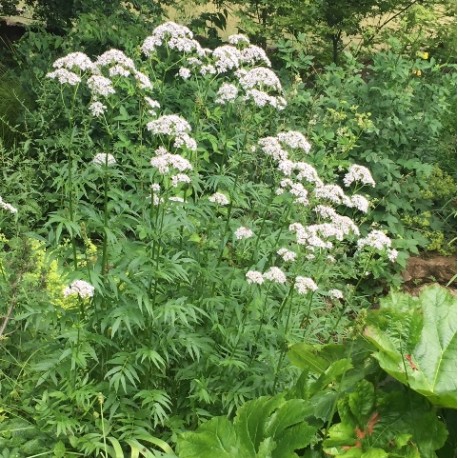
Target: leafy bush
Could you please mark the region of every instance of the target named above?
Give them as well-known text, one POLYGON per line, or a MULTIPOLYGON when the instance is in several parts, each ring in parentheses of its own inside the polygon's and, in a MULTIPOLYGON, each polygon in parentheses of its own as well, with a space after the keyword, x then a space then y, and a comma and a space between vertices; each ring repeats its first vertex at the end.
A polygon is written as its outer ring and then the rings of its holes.
MULTIPOLYGON (((298 372, 285 363, 287 345, 307 339, 311 342, 341 340, 360 305, 368 306, 368 298, 361 297, 360 288, 369 275, 380 276, 398 256, 390 240, 381 230, 360 234, 359 223, 366 218, 369 202, 361 192, 375 185, 369 170, 354 163, 336 173, 333 162, 322 161, 321 145, 313 148, 301 132, 291 130, 279 81, 263 51, 240 36, 231 37, 232 45, 204 51, 186 27, 166 22, 128 55, 112 49, 92 59, 79 51, 57 59, 42 83, 38 110, 28 118, 29 140, 20 146, 35 168, 31 187, 44 225, 26 236, 46 242, 49 264, 37 262, 44 247, 22 241, 30 214, 21 215, 20 197, 14 198, 12 177, 2 187, 2 195, 20 208, 14 222, 7 219, 3 287, 14 314, 3 323, 10 329, 0 370, 9 374, 0 388, 6 417, 2 427, 7 441, 12 419, 21 419, 21 427, 36 431, 36 454, 56 448, 59 453, 116 456, 119 450, 135 455, 136 446, 147 457, 152 444, 167 454, 170 450, 163 440, 172 440, 183 427, 195 427, 202 419, 236 410, 246 400, 278 391, 293 381, 298 372), (17 270, 35 280, 18 284, 18 293, 8 290, 17 270), (27 259, 16 246, 33 246, 27 259), (55 278, 52 283, 43 265, 52 265, 55 278), (35 259, 20 269, 14 260, 35 259)), ((29 437, 13 442, 21 450, 29 444, 29 437)))
POLYGON ((401 56, 395 48, 377 53, 370 64, 364 66, 348 53, 342 66, 328 66, 322 71, 314 70, 312 58, 303 55, 291 42, 283 41, 280 47, 279 57, 298 75, 288 90, 296 96, 288 109, 289 116, 297 122, 308 122, 310 137, 323 161, 342 168, 347 162, 357 161, 370 168, 379 185, 370 192, 374 206, 367 220, 368 224, 378 224, 398 238, 398 246, 403 251, 417 253, 418 249, 433 248, 449 252, 447 245, 454 236, 456 216, 453 210, 456 192, 455 115, 455 72, 453 66, 438 64, 432 57, 428 60, 421 57, 413 60, 401 56), (437 245, 438 234, 442 234, 443 243, 437 245))
POLYGON ((368 325, 364 331, 365 341, 359 335, 365 320, 360 321, 355 338, 344 345, 319 345, 295 344, 289 351, 290 360, 304 370, 294 388, 274 397, 262 397, 246 403, 238 410, 233 422, 224 417, 214 418, 203 424, 194 432, 182 433, 178 442, 180 458, 225 456, 268 457, 301 456, 318 457, 327 456, 360 457, 436 457, 439 449, 442 457, 456 455, 456 443, 447 443, 447 430, 443 420, 447 415, 445 411, 439 411, 430 403, 456 409, 456 321, 455 298, 445 289, 431 287, 423 291, 418 299, 405 294, 394 294, 382 301, 380 310, 369 312, 367 316, 368 325), (374 348, 379 351, 373 356, 388 373, 382 372, 370 355, 374 348), (387 377, 388 374, 403 382, 407 388, 387 377))

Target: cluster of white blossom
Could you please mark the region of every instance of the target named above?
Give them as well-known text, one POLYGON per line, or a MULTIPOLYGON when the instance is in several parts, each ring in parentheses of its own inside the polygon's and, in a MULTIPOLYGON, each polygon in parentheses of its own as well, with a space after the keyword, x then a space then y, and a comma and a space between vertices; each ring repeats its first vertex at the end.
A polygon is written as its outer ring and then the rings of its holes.
POLYGON ((89 110, 94 117, 98 117, 105 113, 106 109, 107 111, 107 106, 102 103, 99 101, 93 101, 89 106, 89 110))
POLYGON ((199 54, 203 54, 202 48, 198 42, 194 40, 192 31, 185 26, 180 25, 170 21, 157 26, 153 31, 152 34, 145 39, 141 47, 142 52, 148 57, 152 55, 157 49, 163 45, 181 52, 189 53, 195 51, 199 54))
POLYGON ((282 87, 280 81, 274 72, 268 68, 262 67, 256 67, 244 73, 240 76, 239 81, 240 85, 246 90, 252 89, 257 87, 261 87, 271 88, 277 91, 281 91, 282 87))
POLYGON ((75 280, 69 286, 64 289, 63 293, 65 297, 73 295, 78 295, 81 299, 89 298, 93 297, 95 288, 87 282, 82 280, 75 280))
POLYGON ((238 228, 234 233, 236 239, 239 240, 250 238, 254 236, 254 234, 252 230, 246 227, 242 226, 238 228))
POLYGON ((18 212, 17 208, 16 208, 12 205, 4 201, 2 197, 0 197, 0 208, 1 208, 14 214, 18 212))
POLYGON ((250 44, 250 40, 249 39, 246 35, 240 34, 233 34, 228 37, 228 43, 232 45, 243 44, 250 44))
POLYGON ((81 52, 73 52, 61 58, 58 58, 53 64, 53 68, 58 69, 62 69, 73 70, 75 67, 81 71, 88 71, 92 72, 96 71, 96 66, 87 55, 81 52))
POLYGON ((306 294, 310 291, 315 292, 318 288, 318 287, 314 281, 311 278, 307 277, 297 276, 295 280, 294 287, 298 293, 302 295, 306 294))
POLYGON ((266 93, 266 92, 255 89, 249 89, 246 93, 243 99, 247 101, 251 100, 258 107, 262 108, 266 106, 270 106, 280 111, 286 108, 287 102, 283 97, 279 96, 273 96, 266 93))
POLYGON ((364 184, 371 185, 369 186, 375 187, 375 183, 370 172, 366 167, 354 164, 350 167, 348 172, 345 176, 343 180, 344 184, 347 188, 349 186, 354 182, 358 181, 364 184))
POLYGON ((229 205, 230 202, 228 198, 225 194, 217 192, 215 193, 209 197, 209 201, 213 203, 215 203, 220 206, 224 206, 229 205))
POLYGON ((233 46, 227 45, 223 45, 218 47, 213 50, 212 55, 214 62, 213 64, 216 69, 218 73, 224 73, 239 68, 241 55, 239 50, 233 46))
POLYGON ((395 249, 391 249, 392 241, 386 234, 379 230, 372 230, 367 236, 358 240, 357 244, 358 250, 362 250, 365 247, 373 248, 379 251, 386 250, 387 258, 392 262, 396 261, 399 252, 395 249))
POLYGON ((185 147, 193 151, 197 150, 197 142, 187 133, 191 132, 191 126, 185 119, 177 115, 164 115, 157 119, 152 121, 147 124, 147 129, 155 135, 166 135, 175 137, 174 146, 176 148, 185 147))
POLYGON ((288 146, 293 149, 299 149, 308 154, 311 149, 311 145, 302 133, 297 131, 287 131, 285 132, 280 132, 277 136, 278 140, 282 143, 288 146))
POLYGON ((297 257, 297 253, 296 253, 293 251, 289 250, 286 248, 280 248, 277 252, 278 255, 286 262, 294 262, 297 257))
POLYGON ((378 250, 383 250, 383 249, 391 247, 392 241, 386 234, 379 230, 373 230, 364 238, 360 238, 357 243, 358 249, 362 249, 366 246, 374 248, 378 250))
POLYGON ((153 205, 157 206, 163 203, 164 201, 164 199, 158 195, 160 193, 161 189, 160 185, 157 183, 153 183, 152 185, 151 183, 152 201, 153 205))
POLYGON ((107 96, 116 93, 111 80, 101 75, 93 75, 87 79, 87 84, 93 95, 98 96, 102 96, 106 97, 107 96))
POLYGON ((188 184, 191 183, 191 179, 188 175, 180 173, 176 175, 174 175, 171 177, 171 181, 172 187, 178 187, 180 183, 188 184))
POLYGON ((246 273, 246 278, 248 283, 253 284, 257 284, 261 285, 264 281, 264 277, 262 273, 258 271, 251 270, 246 273))
POLYGON ((157 111, 160 107, 160 103, 157 101, 146 96, 145 95, 144 99, 147 104, 148 104, 150 109, 148 111, 149 114, 153 116, 157 115, 156 114, 156 109, 157 111))
POLYGON ((135 71, 135 65, 132 59, 126 56, 125 53, 120 50, 116 49, 111 49, 98 56, 94 64, 99 67, 103 67, 107 66, 112 67, 120 67, 126 70, 135 71))
POLYGON ((244 64, 253 65, 259 62, 266 66, 271 67, 271 63, 264 50, 256 45, 249 45, 240 51, 240 61, 244 64))
POLYGON ((96 165, 102 165, 113 166, 116 164, 116 160, 112 154, 106 153, 97 153, 92 160, 92 163, 96 165))
POLYGON ((156 155, 151 158, 150 164, 159 171, 159 173, 163 175, 169 173, 171 168, 176 169, 180 172, 183 172, 187 170, 192 170, 192 166, 190 162, 186 159, 179 155, 170 153, 164 147, 160 147, 155 151, 156 155))
POLYGON ((291 179, 287 178, 280 181, 280 188, 277 189, 276 194, 279 195, 283 193, 286 190, 292 195, 296 197, 294 202, 305 206, 309 204, 308 196, 308 192, 303 185, 299 182, 293 182, 291 179))
POLYGON ((287 279, 285 274, 280 268, 273 266, 267 271, 263 274, 264 279, 267 280, 271 281, 275 283, 283 284, 286 283, 287 279))
POLYGON ((223 83, 220 87, 217 93, 217 98, 215 99, 215 103, 220 104, 224 104, 228 102, 232 102, 236 99, 238 95, 238 91, 237 87, 233 84, 229 83, 223 83))
POLYGON ((332 289, 328 291, 329 296, 334 299, 343 299, 343 293, 341 290, 337 289, 332 289))
POLYGON ((81 77, 73 72, 63 68, 61 68, 51 72, 47 73, 46 77, 58 80, 60 84, 68 84, 74 86, 82 82, 81 77))

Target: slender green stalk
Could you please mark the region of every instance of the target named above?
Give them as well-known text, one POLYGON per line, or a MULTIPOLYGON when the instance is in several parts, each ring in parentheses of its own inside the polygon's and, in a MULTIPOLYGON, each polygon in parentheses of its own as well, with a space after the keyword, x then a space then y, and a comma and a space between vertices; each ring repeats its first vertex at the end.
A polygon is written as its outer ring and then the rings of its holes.
POLYGON ((289 305, 287 317, 285 325, 285 329, 284 333, 285 337, 285 341, 282 349, 279 356, 277 363, 272 390, 272 394, 274 394, 277 386, 279 377, 280 369, 282 364, 288 348, 287 345, 287 339, 290 317, 291 317, 292 307, 293 303, 291 299, 294 289, 294 284, 291 284, 290 288, 279 310, 279 315, 289 300, 289 305))

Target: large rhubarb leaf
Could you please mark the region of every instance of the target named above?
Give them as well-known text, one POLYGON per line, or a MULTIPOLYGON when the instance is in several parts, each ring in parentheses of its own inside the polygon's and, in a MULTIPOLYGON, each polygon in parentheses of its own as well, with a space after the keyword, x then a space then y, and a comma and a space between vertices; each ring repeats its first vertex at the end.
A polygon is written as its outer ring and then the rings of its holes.
POLYGON ((373 312, 368 319, 369 323, 364 332, 365 337, 374 345, 377 351, 374 355, 383 369, 393 377, 429 399, 433 404, 444 407, 456 408, 456 381, 457 367, 456 298, 444 288, 433 286, 423 290, 418 298, 399 293, 381 301, 380 310, 373 312))
POLYGON ((239 409, 233 423, 224 417, 216 417, 203 424, 194 432, 183 433, 178 440, 179 458, 234 458, 294 458, 299 456, 294 451, 303 449, 310 444, 315 437, 318 427, 309 425, 304 419, 307 408, 305 401, 299 399, 285 400, 282 394, 274 397, 262 397, 246 403, 239 409))

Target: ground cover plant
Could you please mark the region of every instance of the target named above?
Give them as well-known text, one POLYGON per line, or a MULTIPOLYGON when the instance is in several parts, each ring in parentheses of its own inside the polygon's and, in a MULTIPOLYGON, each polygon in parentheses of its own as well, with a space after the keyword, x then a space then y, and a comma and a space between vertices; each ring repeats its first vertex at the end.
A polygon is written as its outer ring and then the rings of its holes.
MULTIPOLYGON (((42 72, 37 89, 37 108, 26 114, 27 138, 11 154, 3 148, 4 181, 0 201, 2 239, 0 291, 4 301, 0 326, 2 357, 0 361, 0 449, 3 456, 173 456, 182 431, 195 429, 208 419, 222 415, 231 418, 246 405, 256 405, 270 414, 279 408, 288 417, 291 405, 301 399, 293 416, 300 424, 306 397, 283 394, 304 379, 303 367, 290 365, 287 354, 292 345, 345 346, 365 327, 365 311, 374 300, 374 279, 390 278, 402 243, 389 238, 374 215, 372 197, 384 176, 380 169, 375 180, 370 170, 348 156, 339 159, 333 141, 321 141, 319 122, 333 126, 327 99, 318 105, 317 128, 301 122, 300 86, 284 89, 264 50, 251 44, 245 35, 230 36, 227 43, 211 49, 202 47, 188 28, 170 22, 162 24, 136 46, 130 40, 123 52, 74 36, 77 50, 90 43, 90 53, 69 49, 42 72)), ((379 380, 361 371, 355 393, 342 390, 338 414, 348 434, 338 442, 337 404, 328 413, 326 430, 299 426, 307 435, 329 436, 323 444, 327 453, 341 446, 358 456, 352 437, 361 420, 344 416, 346 402, 360 403, 360 392, 372 399, 370 406, 355 407, 352 412, 375 424, 368 411, 383 404, 388 416, 389 400, 401 398, 382 387, 376 403, 372 394, 379 380)), ((418 436, 408 419, 402 439, 391 445, 391 436, 366 456, 382 456, 395 451, 432 456, 445 442, 445 423, 437 421, 437 441, 417 448, 418 436)), ((336 391, 326 385, 340 382, 354 355, 338 354, 326 384, 312 384, 319 372, 310 373, 313 395, 337 402, 336 391)), ((380 328, 378 358, 383 369, 404 383, 386 341, 400 345, 392 329, 373 324, 372 330, 380 328)), ((262 457, 276 448, 286 457, 308 444, 278 446, 267 440, 262 457)), ((430 420, 436 412, 418 396, 412 401, 419 414, 430 420)), ((371 131, 367 115, 357 113, 365 131, 371 131)), ((287 419, 277 433, 296 423, 287 419)), ((409 408, 401 402, 394 415, 409 408)), ((355 77, 355 93, 363 87, 355 77)), ((318 445, 307 456, 318 456, 318 445)), ((109 31, 109 41, 118 39, 109 31)))

